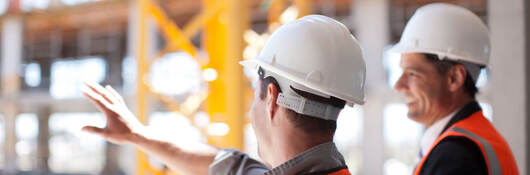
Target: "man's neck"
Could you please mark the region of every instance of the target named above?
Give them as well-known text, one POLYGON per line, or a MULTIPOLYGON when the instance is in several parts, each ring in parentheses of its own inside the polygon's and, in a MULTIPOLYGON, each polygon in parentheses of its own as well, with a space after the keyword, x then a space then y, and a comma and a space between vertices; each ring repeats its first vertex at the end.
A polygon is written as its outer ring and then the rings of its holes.
POLYGON ((290 130, 282 133, 278 133, 273 145, 272 144, 273 150, 273 155, 274 153, 273 159, 271 163, 272 168, 279 166, 284 163, 300 154, 305 151, 311 148, 326 142, 330 142, 334 139, 332 137, 319 135, 317 134, 313 135, 305 133, 295 128, 291 128, 290 130))

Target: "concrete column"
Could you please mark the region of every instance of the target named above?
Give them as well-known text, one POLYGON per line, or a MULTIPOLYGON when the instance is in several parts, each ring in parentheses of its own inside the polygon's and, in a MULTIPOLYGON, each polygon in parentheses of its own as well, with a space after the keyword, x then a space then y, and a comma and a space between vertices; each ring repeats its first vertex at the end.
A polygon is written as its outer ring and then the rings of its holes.
MULTIPOLYGON (((2 86, 1 93, 4 98, 13 99, 17 98, 20 87, 20 68, 22 57, 22 41, 23 32, 22 34, 23 27, 22 18, 15 16, 9 16, 3 19, 2 30, 2 40, 1 71, 1 84, 2 86)), ((18 109, 17 104, 11 103, 2 107, 5 118, 5 129, 4 162, 6 162, 4 170, 7 174, 13 174, 16 170, 16 154, 15 145, 17 141, 15 127, 15 120, 18 113, 18 109)))
POLYGON ((384 97, 376 95, 370 96, 370 102, 367 102, 363 107, 364 118, 363 119, 363 133, 362 158, 363 162, 362 165, 361 174, 369 175, 374 174, 383 175, 384 166, 384 147, 383 124, 383 109, 384 105, 383 101, 384 97))
MULTIPOLYGON (((126 56, 133 58, 135 60, 139 55, 138 48, 140 48, 140 36, 138 36, 140 29, 139 25, 140 21, 139 5, 137 0, 129 1, 129 8, 127 32, 126 51, 126 56)), ((146 18, 146 27, 143 29, 145 33, 144 36, 148 39, 143 43, 142 43, 145 50, 144 56, 148 59, 153 59, 157 54, 158 50, 160 50, 160 46, 158 40, 159 33, 158 32, 157 25, 154 20, 151 20, 151 18, 146 18)), ((129 85, 129 89, 125 90, 128 92, 136 92, 136 84, 131 84, 133 85, 129 85)), ((130 105, 135 105, 134 103, 130 105)))
MULTIPOLYGON (((525 41, 526 49, 526 102, 526 110, 527 108, 526 115, 526 147, 530 146, 530 107, 528 107, 530 104, 530 50, 530 1, 525 1, 525 21, 526 27, 525 25, 526 43, 525 41)), ((527 148, 526 155, 526 165, 522 165, 530 168, 530 152, 527 148)), ((528 168, 526 174, 530 174, 530 170, 528 168)), ((524 175, 524 172, 520 173, 524 175)))
POLYGON ((13 95, 19 92, 20 86, 20 74, 21 70, 20 68, 22 57, 23 32, 23 27, 22 18, 13 16, 11 17, 4 18, 2 26, 2 66, 1 72, 2 74, 2 91, 4 95, 13 95))
POLYGON ((139 39, 137 38, 139 37, 134 35, 138 33, 138 23, 139 15, 141 15, 136 12, 140 11, 138 9, 138 5, 137 1, 130 1, 129 4, 128 22, 127 31, 128 29, 127 36, 127 42, 126 55, 131 56, 135 56, 135 48, 138 48, 136 40, 139 39))
MULTIPOLYGON (((145 124, 147 122, 150 112, 150 105, 151 105, 147 92, 148 87, 143 83, 138 81, 144 81, 144 76, 147 75, 148 68, 146 62, 147 59, 152 59, 156 55, 157 43, 157 30, 156 23, 148 17, 148 15, 141 7, 148 1, 136 0, 128 2, 130 3, 129 10, 129 21, 128 50, 128 55, 136 60, 137 66, 136 86, 134 90, 136 94, 135 106, 137 107, 136 114, 139 120, 145 124)), ((138 150, 136 156, 137 164, 136 174, 144 174, 149 172, 148 158, 146 154, 138 150)))
POLYGON ((527 81, 528 75, 526 70, 530 68, 526 66, 525 31, 524 5, 525 0, 505 0, 501 1, 495 0, 488 0, 489 25, 491 36, 492 48, 492 52, 490 61, 491 75, 490 79, 493 114, 494 118, 493 122, 496 127, 504 136, 508 142, 513 152, 519 168, 520 174, 527 174, 527 157, 528 145, 526 144, 527 134, 526 123, 528 115, 527 110, 528 106, 527 99, 528 92, 527 81))
POLYGON ((387 94, 391 90, 386 83, 384 71, 382 63, 382 52, 384 47, 388 45, 389 41, 388 4, 388 0, 359 0, 352 3, 352 12, 354 28, 354 34, 358 39, 364 51, 367 68, 367 85, 366 90, 367 102, 363 108, 364 114, 363 159, 363 165, 362 174, 383 174, 384 154, 383 121, 383 109, 385 102, 384 97, 381 97, 377 94, 387 94))
POLYGON ((16 142, 17 142, 15 126, 16 116, 17 116, 19 112, 17 106, 14 104, 9 104, 3 108, 5 131, 4 150, 4 170, 3 172, 7 174, 15 174, 15 173, 17 169, 17 158, 15 146, 16 142))
POLYGON ((43 58, 38 61, 41 71, 41 82, 39 86, 39 89, 46 91, 48 91, 50 87, 51 83, 51 61, 52 59, 47 58, 43 58))
POLYGON ((107 41, 108 46, 107 50, 106 59, 108 60, 107 65, 108 67, 107 72, 108 74, 106 82, 116 88, 122 85, 122 62, 123 58, 122 49, 121 35, 116 31, 112 31, 107 35, 109 35, 107 41))
POLYGON ((48 162, 49 156, 50 158, 49 145, 50 134, 49 129, 49 118, 51 114, 51 112, 50 107, 46 106, 44 106, 39 108, 37 112, 38 120, 38 141, 36 167, 38 171, 43 172, 49 172, 48 162))
POLYGON ((102 171, 101 174, 111 175, 126 174, 120 169, 119 164, 119 160, 120 146, 107 142, 106 144, 106 148, 105 155, 106 153, 105 163, 106 161, 105 166, 102 171))

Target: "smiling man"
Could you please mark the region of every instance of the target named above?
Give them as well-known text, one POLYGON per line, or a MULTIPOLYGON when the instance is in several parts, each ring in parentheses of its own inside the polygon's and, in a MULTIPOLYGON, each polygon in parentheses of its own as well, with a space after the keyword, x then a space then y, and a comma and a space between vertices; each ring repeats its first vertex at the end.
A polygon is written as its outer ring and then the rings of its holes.
POLYGON ((97 84, 89 84, 85 94, 107 117, 107 125, 104 129, 90 126, 83 127, 85 131, 100 135, 111 142, 119 144, 130 144, 149 154, 158 158, 178 173, 188 174, 251 175, 282 175, 305 174, 324 175, 322 174, 345 175, 349 174, 343 157, 338 151, 332 140, 337 126, 336 121, 340 112, 346 104, 364 104, 365 63, 362 57, 361 49, 356 40, 345 26, 336 20, 321 15, 310 15, 284 25, 273 33, 256 59, 241 61, 242 65, 255 69, 259 78, 253 81, 257 86, 255 90, 253 105, 250 111, 250 121, 255 131, 262 163, 237 150, 216 148, 208 145, 201 145, 199 151, 191 151, 164 141, 155 139, 146 134, 144 127, 127 108, 122 99, 110 86, 104 88, 97 84))
POLYGON ((403 73, 395 85, 395 90, 403 94, 406 100, 409 118, 424 125, 427 129, 421 141, 420 153, 421 159, 415 170, 414 174, 441 175, 458 174, 470 175, 474 174, 509 175, 518 174, 518 170, 512 153, 504 138, 484 116, 480 107, 475 98, 477 91, 475 84, 481 69, 488 65, 490 51, 489 31, 479 18, 467 9, 450 4, 436 3, 419 8, 415 13, 406 26, 400 41, 389 51, 401 54, 401 66, 403 73))

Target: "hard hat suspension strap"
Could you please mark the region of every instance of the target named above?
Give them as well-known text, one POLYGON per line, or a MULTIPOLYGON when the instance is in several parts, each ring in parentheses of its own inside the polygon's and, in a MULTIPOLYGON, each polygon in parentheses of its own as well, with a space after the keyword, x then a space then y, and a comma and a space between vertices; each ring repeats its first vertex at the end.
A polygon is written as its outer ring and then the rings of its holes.
POLYGON ((276 103, 281 106, 292 110, 298 113, 315 117, 327 120, 336 120, 339 113, 342 108, 340 108, 327 104, 312 100, 299 96, 295 96, 283 93, 279 93, 276 103))

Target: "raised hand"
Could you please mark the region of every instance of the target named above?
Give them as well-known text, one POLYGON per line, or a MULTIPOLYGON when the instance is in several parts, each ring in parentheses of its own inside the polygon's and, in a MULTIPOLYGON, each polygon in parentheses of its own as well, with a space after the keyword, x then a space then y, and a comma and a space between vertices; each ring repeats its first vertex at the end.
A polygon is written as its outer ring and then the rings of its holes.
POLYGON ((136 137, 141 136, 145 126, 138 121, 138 120, 127 107, 122 97, 110 86, 103 87, 97 83, 85 83, 86 87, 83 90, 83 94, 96 105, 96 106, 106 117, 107 121, 105 129, 92 126, 86 126, 81 129, 85 131, 102 136, 109 141, 116 144, 121 144, 130 143, 136 137))

